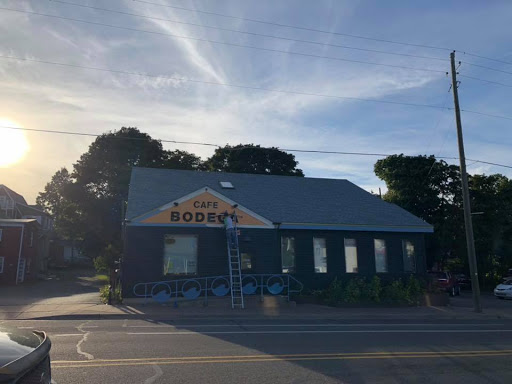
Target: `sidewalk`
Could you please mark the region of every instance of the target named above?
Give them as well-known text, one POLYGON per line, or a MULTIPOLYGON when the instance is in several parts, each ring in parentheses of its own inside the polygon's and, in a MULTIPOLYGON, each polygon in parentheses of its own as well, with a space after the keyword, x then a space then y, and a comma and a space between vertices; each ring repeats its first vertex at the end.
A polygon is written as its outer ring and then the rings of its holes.
POLYGON ((196 305, 181 305, 177 307, 170 305, 161 305, 156 303, 128 305, 109 305, 84 303, 80 304, 37 304, 29 306, 0 306, 0 320, 57 319, 65 320, 84 319, 136 319, 171 320, 189 318, 207 318, 211 319, 232 318, 271 319, 275 318, 328 319, 336 320, 379 319, 388 321, 395 320, 442 320, 465 319, 469 320, 482 319, 503 319, 512 320, 512 312, 493 308, 485 309, 482 314, 475 313, 469 307, 412 307, 390 308, 334 308, 325 306, 309 304, 294 305, 269 305, 252 303, 244 309, 231 309, 227 300, 225 305, 204 306, 196 305))

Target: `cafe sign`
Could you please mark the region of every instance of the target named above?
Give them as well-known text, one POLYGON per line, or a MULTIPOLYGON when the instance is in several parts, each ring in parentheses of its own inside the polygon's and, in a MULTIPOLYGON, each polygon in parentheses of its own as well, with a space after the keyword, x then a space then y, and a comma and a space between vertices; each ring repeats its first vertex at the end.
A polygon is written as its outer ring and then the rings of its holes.
POLYGON ((247 227, 260 228, 273 228, 272 222, 249 210, 215 191, 205 187, 200 190, 185 196, 143 216, 138 221, 145 224, 178 225, 192 225, 196 226, 201 225, 214 227, 223 225, 223 215, 226 211, 230 214, 236 213, 237 221, 237 226, 241 228, 247 227))

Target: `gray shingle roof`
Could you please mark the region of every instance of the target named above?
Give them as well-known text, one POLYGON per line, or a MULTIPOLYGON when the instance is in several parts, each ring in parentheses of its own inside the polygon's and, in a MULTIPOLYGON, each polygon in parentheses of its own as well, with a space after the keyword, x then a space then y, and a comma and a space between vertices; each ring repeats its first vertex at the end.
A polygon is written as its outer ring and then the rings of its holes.
POLYGON ((206 186, 275 223, 328 224, 344 224, 349 225, 417 227, 420 232, 430 228, 429 224, 398 206, 386 202, 344 179, 305 178, 301 177, 190 171, 133 167, 132 171, 126 217, 129 221, 206 186), (234 189, 223 189, 220 185, 221 180, 233 183, 234 189))

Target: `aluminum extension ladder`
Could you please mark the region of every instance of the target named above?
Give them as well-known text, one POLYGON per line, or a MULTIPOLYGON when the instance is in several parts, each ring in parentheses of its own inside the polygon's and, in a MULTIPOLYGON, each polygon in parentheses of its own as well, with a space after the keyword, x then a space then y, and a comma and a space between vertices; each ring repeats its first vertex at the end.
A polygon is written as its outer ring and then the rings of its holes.
POLYGON ((233 309, 238 308, 244 309, 244 300, 242 288, 241 259, 240 258, 238 236, 238 232, 236 224, 236 215, 235 213, 234 224, 235 237, 236 241, 235 248, 232 248, 229 239, 227 239, 228 260, 230 276, 231 292, 231 300, 233 309))

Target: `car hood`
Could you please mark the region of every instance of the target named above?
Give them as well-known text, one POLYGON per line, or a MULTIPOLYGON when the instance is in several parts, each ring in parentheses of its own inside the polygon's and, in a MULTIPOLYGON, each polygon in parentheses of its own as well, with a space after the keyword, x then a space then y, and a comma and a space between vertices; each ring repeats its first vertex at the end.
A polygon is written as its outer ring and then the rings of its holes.
POLYGON ((43 339, 34 333, 30 331, 7 327, 0 325, 0 368, 8 364, 29 354, 42 344, 43 339))
POLYGON ((495 288, 498 289, 507 289, 512 288, 512 285, 504 284, 500 284, 495 288))

